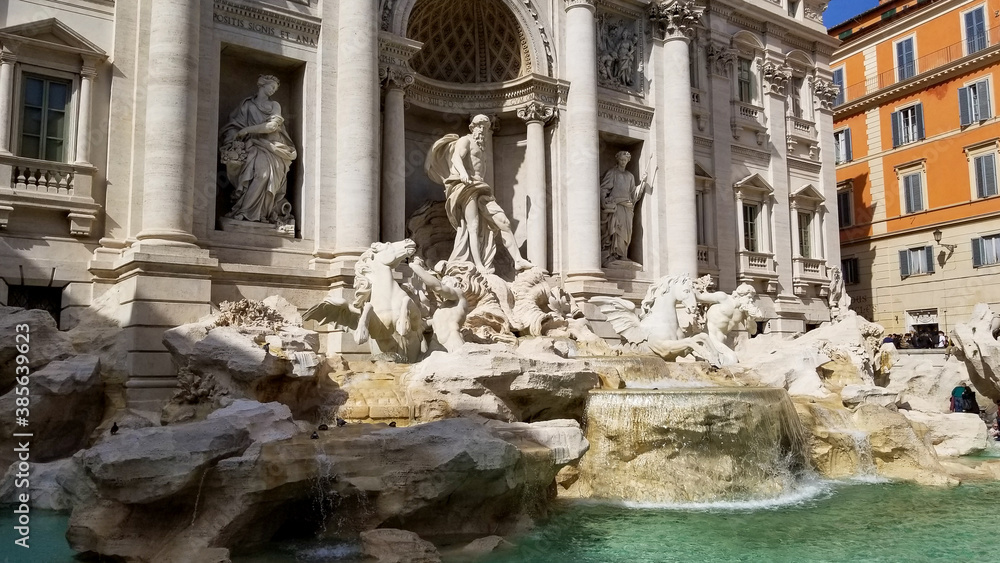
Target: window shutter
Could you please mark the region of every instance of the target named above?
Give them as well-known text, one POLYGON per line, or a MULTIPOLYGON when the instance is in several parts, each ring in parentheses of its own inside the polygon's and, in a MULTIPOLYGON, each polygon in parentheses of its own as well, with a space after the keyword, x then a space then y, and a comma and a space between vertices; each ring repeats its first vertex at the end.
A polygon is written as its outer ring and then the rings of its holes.
POLYGON ((982 259, 983 257, 983 240, 980 238, 975 238, 971 240, 972 246, 972 251, 973 267, 977 268, 983 265, 982 259))
POLYGON ((986 197, 998 194, 997 193, 995 155, 993 154, 987 154, 982 159, 983 167, 982 165, 983 189, 984 193, 981 197, 986 197))
POLYGON ((980 121, 987 120, 990 116, 990 103, 988 82, 984 80, 977 83, 973 86, 977 89, 978 107, 978 117, 980 121))
POLYGON ((958 94, 960 107, 960 125, 964 127, 971 124, 970 103, 970 87, 959 88, 958 94))
POLYGON ((909 270, 910 272, 908 257, 908 250, 899 250, 899 264, 900 274, 901 278, 905 278, 909 276, 909 270))
POLYGON ((926 258, 926 265, 928 274, 934 272, 934 246, 926 246, 924 247, 926 258))
POLYGON ((900 144, 900 117, 899 112, 893 112, 891 115, 891 124, 893 147, 898 147, 900 144))
POLYGON ((845 143, 846 147, 845 156, 845 161, 849 162, 853 160, 852 149, 851 131, 849 128, 845 130, 845 143))
POLYGON ((917 139, 922 141, 925 137, 924 130, 924 124, 922 108, 922 104, 917 104, 915 107, 915 111, 917 130, 917 139))

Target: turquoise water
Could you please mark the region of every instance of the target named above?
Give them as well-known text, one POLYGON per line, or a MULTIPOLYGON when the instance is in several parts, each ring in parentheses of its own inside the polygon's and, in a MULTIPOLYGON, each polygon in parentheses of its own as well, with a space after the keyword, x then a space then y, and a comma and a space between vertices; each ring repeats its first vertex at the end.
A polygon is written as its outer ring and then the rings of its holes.
MULTIPOLYGON (((928 488, 904 483, 816 482, 777 503, 754 503, 673 507, 645 507, 583 501, 558 502, 551 516, 528 535, 513 539, 516 549, 482 559, 476 563, 605 563, 826 562, 972 562, 993 561, 1000 550, 1000 529, 994 520, 1000 503, 1000 483, 970 484, 951 489, 928 488)), ((234 563, 357 562, 357 546, 313 542, 274 544, 252 556, 234 557, 234 563)), ((462 561, 446 557, 444 561, 462 561)))
MULTIPOLYGON (((512 539, 517 548, 482 559, 477 563, 514 563, 821 562, 993 562, 1000 551, 1000 527, 996 523, 996 512, 1000 504, 1000 482, 964 485, 947 490, 902 483, 816 482, 780 502, 676 507, 647 507, 582 501, 557 502, 551 516, 527 535, 512 539)), ((67 516, 33 511, 30 551, 14 546, 13 518, 9 506, 0 508, 0 563, 70 562, 72 555, 64 539, 67 516)), ((358 561, 358 546, 313 541, 279 542, 233 559, 235 563, 344 563, 358 561)))
POLYGON ((74 555, 65 538, 69 515, 32 509, 29 514, 29 522, 28 549, 13 543, 22 536, 14 528, 17 521, 13 512, 14 506, 0 506, 0 563, 60 563, 72 561, 74 555))

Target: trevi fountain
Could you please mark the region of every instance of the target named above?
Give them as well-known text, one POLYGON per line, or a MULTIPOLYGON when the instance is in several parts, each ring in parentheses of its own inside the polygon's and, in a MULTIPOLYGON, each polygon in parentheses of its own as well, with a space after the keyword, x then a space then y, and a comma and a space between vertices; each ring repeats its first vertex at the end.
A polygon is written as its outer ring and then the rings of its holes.
MULTIPOLYGON (((31 368, 33 435, 30 467, 20 464, 12 420, 4 419, 4 534, 21 534, 20 515, 30 514, 30 550, 46 561, 70 560, 166 562, 281 561, 851 561, 976 560, 998 546, 990 524, 999 495, 1000 461, 979 415, 948 412, 948 396, 955 385, 971 383, 986 410, 1000 397, 1000 316, 984 304, 952 333, 955 345, 947 356, 906 356, 881 345, 883 328, 855 315, 836 274, 828 296, 832 320, 801 335, 751 334, 761 315, 754 286, 743 284, 730 293, 712 290, 713 278, 670 274, 654 282, 638 303, 615 296, 590 299, 617 336, 601 337, 559 280, 521 255, 504 210, 483 178, 483 133, 489 118, 476 116, 466 136, 446 135, 429 150, 424 169, 445 191, 444 214, 454 236, 373 242, 356 263, 350 299, 335 291, 304 312, 281 297, 220 303, 209 317, 168 330, 162 339, 178 368, 178 389, 162 411, 151 414, 106 401, 101 375, 122 362, 117 326, 100 312, 115 298, 108 293, 74 329, 61 332, 45 311, 7 308, 0 313, 0 333, 31 325, 31 356, 26 361, 11 338, 0 347, 0 362, 31 368), (312 324, 343 330, 372 353, 361 359, 323 352, 312 324)), ((624 170, 625 152, 607 175, 606 259, 626 261, 631 205, 648 186, 624 170)), ((282 220, 281 191, 235 167, 230 175, 241 187, 232 215, 282 220)), ((281 175, 295 148, 283 147, 280 157, 246 151, 228 162, 266 159, 269 175, 281 175)), ((283 143, 280 118, 226 131, 232 140, 259 132, 283 143)), ((3 404, 12 413, 18 403, 14 371, 5 369, 3 404)), ((261 97, 274 92, 273 79, 261 78, 261 97)))

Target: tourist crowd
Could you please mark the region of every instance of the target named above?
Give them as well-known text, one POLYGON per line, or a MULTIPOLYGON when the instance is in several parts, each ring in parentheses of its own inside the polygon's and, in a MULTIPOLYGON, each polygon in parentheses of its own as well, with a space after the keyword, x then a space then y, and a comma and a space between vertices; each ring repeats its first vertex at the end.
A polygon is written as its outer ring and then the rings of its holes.
POLYGON ((939 331, 936 333, 929 331, 923 331, 915 333, 911 331, 904 334, 892 334, 888 335, 883 339, 883 343, 891 343, 898 349, 920 349, 945 348, 949 346, 949 340, 943 331, 939 331))

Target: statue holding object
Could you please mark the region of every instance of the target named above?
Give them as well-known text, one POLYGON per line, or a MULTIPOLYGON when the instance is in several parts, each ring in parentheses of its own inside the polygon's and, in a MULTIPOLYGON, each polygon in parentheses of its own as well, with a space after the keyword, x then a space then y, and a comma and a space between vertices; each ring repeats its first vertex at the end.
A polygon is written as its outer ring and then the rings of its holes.
POLYGON ((602 263, 607 267, 620 263, 632 263, 628 258, 628 251, 632 238, 635 207, 647 191, 651 189, 651 183, 647 181, 648 170, 642 176, 637 185, 634 175, 625 169, 631 158, 629 151, 621 151, 616 154, 617 165, 605 173, 601 183, 601 201, 602 263))
POLYGON ((220 133, 220 157, 228 179, 234 189, 232 196, 235 204, 225 217, 238 220, 276 224, 279 230, 295 230, 291 204, 286 198, 288 173, 292 163, 297 157, 297 151, 287 132, 279 103, 270 99, 279 87, 279 79, 270 75, 261 75, 257 82, 258 90, 256 94, 245 99, 232 113, 229 120, 220 133))

